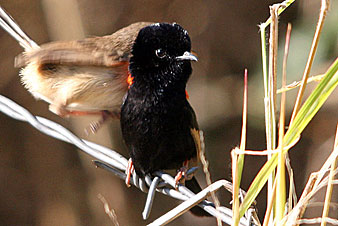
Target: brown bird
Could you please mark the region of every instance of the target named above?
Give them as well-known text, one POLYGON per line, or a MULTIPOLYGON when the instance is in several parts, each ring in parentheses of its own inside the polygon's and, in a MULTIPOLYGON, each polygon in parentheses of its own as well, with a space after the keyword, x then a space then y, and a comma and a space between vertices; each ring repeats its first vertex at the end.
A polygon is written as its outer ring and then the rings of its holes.
POLYGON ((62 117, 73 115, 102 114, 102 120, 91 125, 93 133, 99 128, 101 123, 109 116, 119 118, 123 96, 125 95, 128 89, 128 71, 129 61, 133 44, 139 30, 151 24, 150 22, 138 22, 121 29, 110 35, 99 37, 86 38, 81 40, 71 41, 62 41, 47 43, 39 46, 19 27, 12 17, 8 14, 0 7, 0 26, 18 41, 25 51, 17 56, 15 60, 15 67, 22 68, 20 72, 22 82, 27 89, 36 99, 40 99, 49 103, 49 110, 62 117))

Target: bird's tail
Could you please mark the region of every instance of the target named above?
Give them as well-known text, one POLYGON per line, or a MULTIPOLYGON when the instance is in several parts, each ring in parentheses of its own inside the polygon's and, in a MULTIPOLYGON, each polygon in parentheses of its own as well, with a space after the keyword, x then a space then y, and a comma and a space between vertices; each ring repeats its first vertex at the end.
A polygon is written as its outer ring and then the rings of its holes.
MULTIPOLYGON (((186 180, 185 182, 185 186, 191 190, 192 192, 197 193, 201 191, 203 191, 202 190, 195 177, 194 177, 190 180, 186 180)), ((197 206, 194 207, 190 209, 191 213, 197 216, 211 216, 211 215, 201 208, 197 206)))
POLYGON ((21 46, 27 51, 31 50, 32 49, 39 48, 39 46, 24 32, 9 14, 0 6, 0 26, 6 31, 15 39, 16 39, 21 46))

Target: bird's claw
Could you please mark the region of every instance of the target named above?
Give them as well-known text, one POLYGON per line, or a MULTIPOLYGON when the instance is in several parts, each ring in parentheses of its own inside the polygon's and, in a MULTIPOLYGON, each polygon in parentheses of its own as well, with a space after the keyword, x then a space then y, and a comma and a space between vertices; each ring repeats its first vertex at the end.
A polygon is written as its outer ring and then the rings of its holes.
POLYGON ((184 167, 180 168, 178 172, 175 177, 175 189, 179 188, 178 187, 178 184, 181 182, 183 183, 184 181, 180 181, 186 178, 185 177, 184 175, 186 170, 187 169, 183 170, 185 169, 181 169, 184 167))
POLYGON ((186 178, 187 180, 188 178, 188 174, 186 173, 190 170, 188 169, 189 161, 187 160, 185 161, 184 161, 183 165, 178 171, 178 172, 175 177, 175 186, 176 190, 178 188, 178 184, 180 183, 184 183, 186 178))
POLYGON ((134 166, 131 157, 128 161, 128 165, 126 171, 126 176, 127 174, 125 181, 127 187, 131 187, 130 182, 131 176, 134 170, 134 166))
POLYGON ((95 134, 101 127, 102 123, 99 121, 93 121, 95 122, 91 122, 85 129, 85 133, 88 137, 89 135, 90 134, 95 134))
POLYGON ((88 134, 93 134, 97 133, 98 130, 106 123, 109 118, 119 118, 119 113, 115 112, 105 111, 100 111, 101 117, 98 121, 93 121, 95 122, 90 123, 90 125, 86 127, 85 132, 88 137, 90 135, 88 134))

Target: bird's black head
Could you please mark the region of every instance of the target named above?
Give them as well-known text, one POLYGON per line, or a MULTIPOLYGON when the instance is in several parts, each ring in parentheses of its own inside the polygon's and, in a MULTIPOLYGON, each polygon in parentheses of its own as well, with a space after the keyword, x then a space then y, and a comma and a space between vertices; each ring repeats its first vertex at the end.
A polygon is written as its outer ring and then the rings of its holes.
POLYGON ((186 30, 185 30, 179 25, 175 23, 171 24, 165 23, 157 23, 141 29, 134 43, 132 51, 132 56, 130 60, 130 70, 135 82, 146 82, 148 85, 153 84, 159 84, 164 86, 178 82, 186 83, 192 71, 190 61, 192 60, 197 61, 196 57, 190 53, 191 47, 191 43, 190 38, 186 30))

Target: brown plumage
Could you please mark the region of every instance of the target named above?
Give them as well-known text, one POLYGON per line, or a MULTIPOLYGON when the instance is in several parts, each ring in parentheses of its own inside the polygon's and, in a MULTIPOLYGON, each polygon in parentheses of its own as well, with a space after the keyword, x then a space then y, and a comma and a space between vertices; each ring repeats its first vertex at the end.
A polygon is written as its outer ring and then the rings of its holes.
POLYGON ((129 60, 134 41, 140 29, 151 24, 150 22, 138 22, 121 29, 110 35, 99 37, 86 38, 81 40, 71 41, 62 41, 49 43, 39 46, 24 33, 10 16, 0 7, 0 25, 19 42, 20 45, 26 50, 15 58, 15 67, 23 67, 20 73, 22 82, 29 92, 37 99, 41 99, 49 103, 51 111, 61 116, 66 116, 75 112, 78 114, 80 112, 89 113, 105 111, 113 112, 117 116, 119 113, 123 97, 128 89, 128 85, 127 81, 129 60))

